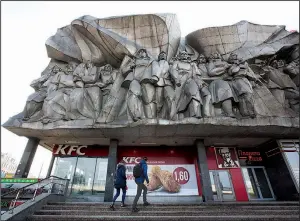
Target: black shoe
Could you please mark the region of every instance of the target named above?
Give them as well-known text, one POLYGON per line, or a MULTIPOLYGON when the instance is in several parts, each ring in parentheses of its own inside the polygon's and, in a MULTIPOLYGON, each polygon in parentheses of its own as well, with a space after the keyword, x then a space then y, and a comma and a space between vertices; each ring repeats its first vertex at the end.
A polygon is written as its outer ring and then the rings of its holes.
POLYGON ((146 202, 142 205, 147 206, 151 205, 150 204, 149 202, 146 202))
POLYGON ((109 207, 110 209, 115 210, 115 208, 113 204, 112 203, 109 207))
POLYGON ((134 208, 133 207, 132 212, 139 212, 139 209, 138 208, 134 208))
POLYGON ((127 206, 123 203, 121 203, 121 207, 125 207, 127 206))

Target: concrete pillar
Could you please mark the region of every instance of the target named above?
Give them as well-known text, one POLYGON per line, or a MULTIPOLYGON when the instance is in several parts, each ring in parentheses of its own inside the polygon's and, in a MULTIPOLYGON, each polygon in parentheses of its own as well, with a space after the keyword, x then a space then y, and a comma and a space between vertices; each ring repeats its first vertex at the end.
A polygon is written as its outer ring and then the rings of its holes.
POLYGON ((200 178, 202 186, 202 190, 203 200, 206 202, 213 201, 213 194, 210 179, 208 167, 207 163, 207 159, 206 152, 203 140, 197 140, 196 143, 197 150, 198 156, 198 163, 200 171, 200 178))
POLYGON ((39 139, 33 138, 29 138, 26 146, 19 164, 16 171, 15 178, 27 178, 31 167, 32 162, 36 152, 37 148, 39 144, 39 139))
POLYGON ((53 166, 55 158, 53 154, 52 155, 52 156, 49 166, 46 177, 48 177, 52 174, 51 173, 53 166))
POLYGON ((111 202, 113 198, 114 186, 114 173, 116 168, 117 162, 117 152, 118 140, 111 140, 110 143, 108 159, 107 173, 106 180, 105 191, 104 198, 104 202, 111 202))

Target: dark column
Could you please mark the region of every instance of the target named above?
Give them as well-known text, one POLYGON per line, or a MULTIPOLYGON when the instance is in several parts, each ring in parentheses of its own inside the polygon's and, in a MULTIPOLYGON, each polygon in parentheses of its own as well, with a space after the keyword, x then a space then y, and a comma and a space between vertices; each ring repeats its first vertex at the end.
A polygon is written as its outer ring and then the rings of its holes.
POLYGON ((200 179, 202 186, 202 193, 205 202, 212 201, 213 201, 213 193, 212 191, 210 179, 208 167, 207 163, 207 159, 206 152, 203 140, 197 140, 196 142, 198 157, 198 161, 200 172, 200 179))
POLYGON ((48 177, 52 174, 51 173, 53 166, 55 158, 53 154, 52 155, 52 156, 49 166, 46 177, 48 177))
POLYGON ((32 162, 36 152, 38 144, 39 144, 39 139, 33 138, 29 138, 26 146, 19 164, 16 171, 15 178, 27 178, 29 171, 31 167, 32 162))
POLYGON ((116 140, 111 140, 110 143, 108 161, 107 172, 106 181, 104 198, 104 202, 111 202, 113 198, 114 184, 114 173, 116 168, 117 162, 117 151, 118 141, 116 140))

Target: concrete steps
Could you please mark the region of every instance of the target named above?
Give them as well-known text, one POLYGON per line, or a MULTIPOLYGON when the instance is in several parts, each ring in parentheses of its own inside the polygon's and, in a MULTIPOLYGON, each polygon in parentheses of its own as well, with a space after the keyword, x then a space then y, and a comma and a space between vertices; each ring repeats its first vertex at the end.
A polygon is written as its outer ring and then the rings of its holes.
POLYGON ((180 221, 184 220, 189 221, 200 220, 251 220, 255 221, 266 220, 281 220, 290 221, 299 220, 299 203, 291 202, 282 202, 248 203, 206 203, 190 205, 166 204, 156 204, 145 207, 141 205, 137 205, 140 210, 138 213, 131 213, 131 205, 123 208, 121 208, 119 204, 116 204, 114 212, 109 208, 109 204, 105 203, 69 203, 50 203, 46 205, 40 210, 35 212, 35 214, 27 218, 28 221, 80 221, 93 220, 102 221, 107 220, 122 221, 138 221, 142 220, 153 221, 180 221))

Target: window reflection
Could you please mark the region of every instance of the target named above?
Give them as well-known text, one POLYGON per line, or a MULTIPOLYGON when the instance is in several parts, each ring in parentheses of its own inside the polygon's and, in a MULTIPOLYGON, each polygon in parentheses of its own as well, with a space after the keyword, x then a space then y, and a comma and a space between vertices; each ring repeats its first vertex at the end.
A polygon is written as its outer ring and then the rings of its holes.
POLYGON ((92 191, 92 187, 94 179, 94 175, 96 162, 96 158, 91 158, 79 157, 78 160, 73 180, 72 190, 72 194, 89 195, 91 195, 92 191))
POLYGON ((53 167, 51 174, 52 175, 62 178, 71 180, 69 182, 68 193, 70 193, 71 183, 72 185, 73 179, 74 169, 75 169, 77 158, 73 157, 66 157, 62 158, 60 157, 56 157, 54 162, 53 167))
POLYGON ((108 159, 106 158, 98 158, 97 161, 96 171, 94 181, 93 190, 93 194, 97 194, 105 191, 105 185, 106 181, 107 169, 108 159))
POLYGON ((299 185, 299 152, 285 152, 286 157, 290 166, 296 181, 297 181, 298 187, 299 185))
POLYGON ((298 192, 299 190, 299 141, 297 140, 280 140, 280 145, 282 148, 290 170, 298 187, 298 192))
POLYGON ((106 176, 107 172, 107 168, 108 158, 99 158, 77 157, 56 157, 53 166, 51 174, 52 175, 63 178, 70 179, 68 191, 68 194, 81 195, 87 195, 98 194, 105 191, 106 176))

